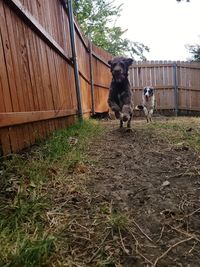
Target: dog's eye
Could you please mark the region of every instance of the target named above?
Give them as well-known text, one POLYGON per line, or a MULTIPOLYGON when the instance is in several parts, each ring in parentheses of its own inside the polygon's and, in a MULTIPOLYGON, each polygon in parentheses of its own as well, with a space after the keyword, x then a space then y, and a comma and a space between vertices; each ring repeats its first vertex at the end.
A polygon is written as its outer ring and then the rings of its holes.
POLYGON ((123 62, 120 62, 120 65, 123 69, 124 67, 125 66, 123 62))

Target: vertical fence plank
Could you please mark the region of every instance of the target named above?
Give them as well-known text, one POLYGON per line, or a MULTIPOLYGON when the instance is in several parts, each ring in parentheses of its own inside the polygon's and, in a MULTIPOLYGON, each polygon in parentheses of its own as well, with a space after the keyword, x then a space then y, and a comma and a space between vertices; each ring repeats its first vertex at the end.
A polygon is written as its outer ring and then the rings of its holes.
POLYGON ((173 72, 174 88, 174 100, 175 106, 174 105, 175 113, 176 117, 178 114, 178 93, 177 78, 177 66, 175 62, 173 65, 173 72))

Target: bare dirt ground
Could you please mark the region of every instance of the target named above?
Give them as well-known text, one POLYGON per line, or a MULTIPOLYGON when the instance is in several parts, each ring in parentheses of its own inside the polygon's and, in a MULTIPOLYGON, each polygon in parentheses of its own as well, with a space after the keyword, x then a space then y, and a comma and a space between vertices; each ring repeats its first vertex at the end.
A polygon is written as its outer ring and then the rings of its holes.
POLYGON ((87 153, 96 163, 89 166, 88 177, 85 182, 86 193, 77 194, 73 201, 71 212, 75 214, 79 211, 79 226, 74 226, 74 231, 79 233, 79 237, 73 235, 74 241, 70 249, 75 266, 101 266, 112 267, 116 266, 131 267, 135 266, 186 267, 200 267, 200 160, 197 152, 188 141, 198 137, 199 130, 197 122, 193 123, 189 118, 185 120, 163 120, 149 125, 143 120, 134 122, 132 133, 118 128, 118 122, 114 121, 102 122, 102 126, 106 129, 103 137, 93 141, 87 153))

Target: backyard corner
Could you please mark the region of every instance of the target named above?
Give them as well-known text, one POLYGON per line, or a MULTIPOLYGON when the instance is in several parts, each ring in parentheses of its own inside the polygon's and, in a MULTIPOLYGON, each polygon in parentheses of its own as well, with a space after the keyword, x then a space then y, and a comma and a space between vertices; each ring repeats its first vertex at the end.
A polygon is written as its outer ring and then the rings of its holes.
POLYGON ((199 118, 189 117, 168 118, 158 116, 152 124, 148 124, 143 120, 133 120, 133 132, 118 130, 118 121, 99 121, 89 120, 81 124, 77 124, 66 130, 61 130, 51 135, 48 140, 19 155, 12 155, 2 161, 0 203, 0 235, 1 240, 0 249, 0 266, 38 267, 43 266, 96 267, 169 266, 199 266, 200 186, 199 176, 200 172, 199 158, 200 142, 199 131, 200 133, 199 118))

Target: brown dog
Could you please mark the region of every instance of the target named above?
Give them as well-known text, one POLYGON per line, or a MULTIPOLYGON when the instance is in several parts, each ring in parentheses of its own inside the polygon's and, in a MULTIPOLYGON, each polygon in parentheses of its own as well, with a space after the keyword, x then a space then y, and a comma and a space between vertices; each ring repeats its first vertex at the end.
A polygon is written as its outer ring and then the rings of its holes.
POLYGON ((123 122, 127 122, 127 128, 131 128, 131 124, 132 114, 133 108, 132 93, 130 89, 130 84, 128 78, 128 72, 129 66, 133 63, 133 59, 129 58, 121 57, 116 57, 112 60, 108 61, 108 63, 111 67, 112 79, 109 92, 108 103, 109 107, 115 112, 116 119, 120 119, 120 127, 123 127, 123 122))

